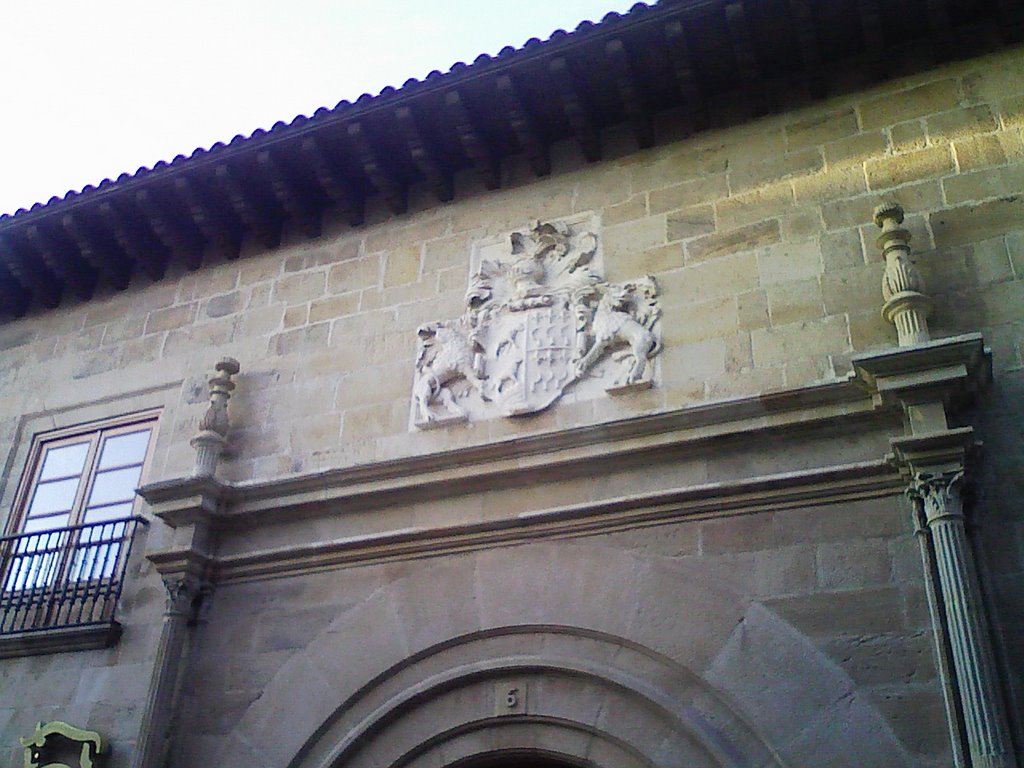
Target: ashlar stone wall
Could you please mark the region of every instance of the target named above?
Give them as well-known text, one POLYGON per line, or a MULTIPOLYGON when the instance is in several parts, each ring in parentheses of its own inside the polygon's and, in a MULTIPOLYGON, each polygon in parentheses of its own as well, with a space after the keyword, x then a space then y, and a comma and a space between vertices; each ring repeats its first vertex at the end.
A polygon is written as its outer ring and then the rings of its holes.
MULTIPOLYGON (((27 418, 65 424, 118 413, 128 399, 166 392, 149 482, 188 473, 194 457, 189 444, 207 397, 205 381, 215 360, 226 353, 240 360, 231 450, 221 467, 225 480, 260 480, 461 447, 842 378, 854 353, 894 345, 896 332, 880 318, 882 268, 870 212, 882 198, 904 205, 918 263, 936 300, 933 336, 981 330, 993 351, 995 379, 976 415, 987 443, 981 559, 1004 632, 997 638, 1020 711, 1023 707, 1020 604, 1024 591, 1024 526, 1019 517, 1024 328, 1024 58, 1019 50, 950 65, 794 111, 634 153, 622 137, 609 135, 610 159, 585 166, 569 145, 557 148, 553 175, 533 181, 514 163, 505 169, 509 184, 497 193, 463 193, 447 206, 413 202, 412 213, 352 230, 328 223, 323 238, 222 261, 148 285, 141 277, 128 289, 0 326, 0 450, 5 458, 0 519, 6 518, 22 467, 16 462, 27 418), (598 214, 608 280, 654 274, 662 289, 664 347, 658 387, 624 397, 562 403, 535 417, 481 422, 422 432, 408 429, 417 326, 462 313, 472 243, 525 226, 531 219, 557 219, 584 212, 598 214)), ((945 738, 906 510, 889 497, 868 511, 874 526, 830 535, 816 523, 805 530, 814 541, 777 533, 784 514, 737 518, 606 537, 594 546, 670 560, 701 557, 701 568, 730 570, 745 600, 773 601, 771 611, 812 639, 818 654, 866 688, 909 754, 939 765, 945 738), (905 712, 923 712, 922 720, 901 725, 905 712), (886 621, 870 624, 882 604, 886 621)), ((137 563, 123 605, 124 639, 115 649, 0 662, 0 733, 5 749, 48 712, 69 712, 122 744, 113 765, 125 765, 153 655, 162 588, 148 565, 137 563), (15 700, 9 691, 34 691, 15 700)), ((213 651, 200 650, 200 672, 212 675, 220 645, 231 646, 223 700, 198 702, 209 714, 207 747, 236 726, 254 697, 293 653, 342 612, 320 614, 318 589, 337 588, 334 574, 223 590, 214 605, 253 614, 239 619, 243 635, 230 640, 212 615, 213 651), (259 613, 272 603, 309 616, 294 623, 310 632, 290 637, 281 614, 259 613)), ((387 566, 350 578, 388 579, 387 566)), ((167 533, 156 524, 149 536, 158 540, 167 533)))

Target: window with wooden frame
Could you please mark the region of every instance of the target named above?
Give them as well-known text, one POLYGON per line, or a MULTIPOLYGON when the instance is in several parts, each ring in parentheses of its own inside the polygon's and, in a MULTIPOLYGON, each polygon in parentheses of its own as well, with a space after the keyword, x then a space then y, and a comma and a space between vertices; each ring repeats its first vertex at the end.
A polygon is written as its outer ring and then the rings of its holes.
POLYGON ((0 537, 0 634, 60 626, 111 623, 136 521, 136 491, 151 453, 158 412, 147 412, 37 435, 32 444, 27 465, 10 520, 7 535, 0 537))

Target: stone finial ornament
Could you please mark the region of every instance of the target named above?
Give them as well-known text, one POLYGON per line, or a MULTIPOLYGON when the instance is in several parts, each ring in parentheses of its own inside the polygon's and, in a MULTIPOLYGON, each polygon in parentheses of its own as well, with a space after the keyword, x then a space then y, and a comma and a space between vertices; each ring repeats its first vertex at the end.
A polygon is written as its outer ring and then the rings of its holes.
POLYGON ((38 722, 32 737, 19 739, 24 750, 24 768, 100 768, 109 749, 99 733, 81 729, 58 720, 48 723, 38 722))
POLYGON ((232 358, 223 358, 215 364, 216 375, 209 380, 210 394, 210 404, 199 425, 199 431, 189 444, 197 451, 194 475, 212 477, 215 473, 217 464, 226 444, 226 437, 230 426, 227 405, 235 386, 231 377, 239 372, 240 364, 232 358))
POLYGON ((904 347, 930 341, 927 318, 932 308, 932 300, 924 294, 924 280, 910 258, 910 232, 900 226, 904 220, 904 210, 897 202, 880 205, 874 212, 874 222, 883 231, 876 241, 886 262, 882 285, 884 303, 881 316, 896 326, 899 346, 904 347))

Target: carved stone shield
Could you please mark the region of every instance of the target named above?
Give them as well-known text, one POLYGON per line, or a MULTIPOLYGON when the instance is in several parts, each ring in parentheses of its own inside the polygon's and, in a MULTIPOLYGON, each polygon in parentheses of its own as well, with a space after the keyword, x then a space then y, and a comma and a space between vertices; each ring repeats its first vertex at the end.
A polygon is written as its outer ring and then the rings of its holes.
POLYGON ((563 305, 511 311, 506 309, 496 318, 485 343, 488 385, 492 399, 506 415, 528 414, 545 409, 561 396, 563 390, 575 379, 574 360, 576 353, 576 322, 570 309, 563 305))

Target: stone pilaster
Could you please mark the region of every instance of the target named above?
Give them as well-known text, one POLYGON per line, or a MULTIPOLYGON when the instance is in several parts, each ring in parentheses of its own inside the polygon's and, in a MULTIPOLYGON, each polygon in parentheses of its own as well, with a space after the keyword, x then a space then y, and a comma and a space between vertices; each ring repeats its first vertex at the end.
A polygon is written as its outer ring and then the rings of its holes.
POLYGON ((193 574, 181 573, 163 577, 167 593, 160 638, 141 722, 139 737, 131 768, 155 768, 164 765, 177 703, 180 680, 185 664, 184 654, 187 637, 187 627, 193 620, 204 591, 204 583, 193 574))
POLYGON ((966 531, 962 495, 964 471, 961 467, 937 472, 917 472, 911 480, 909 493, 919 506, 930 534, 941 595, 948 641, 951 650, 964 720, 967 744, 973 768, 1011 768, 1016 765, 1012 750, 1000 691, 996 682, 995 665, 976 572, 966 531))

